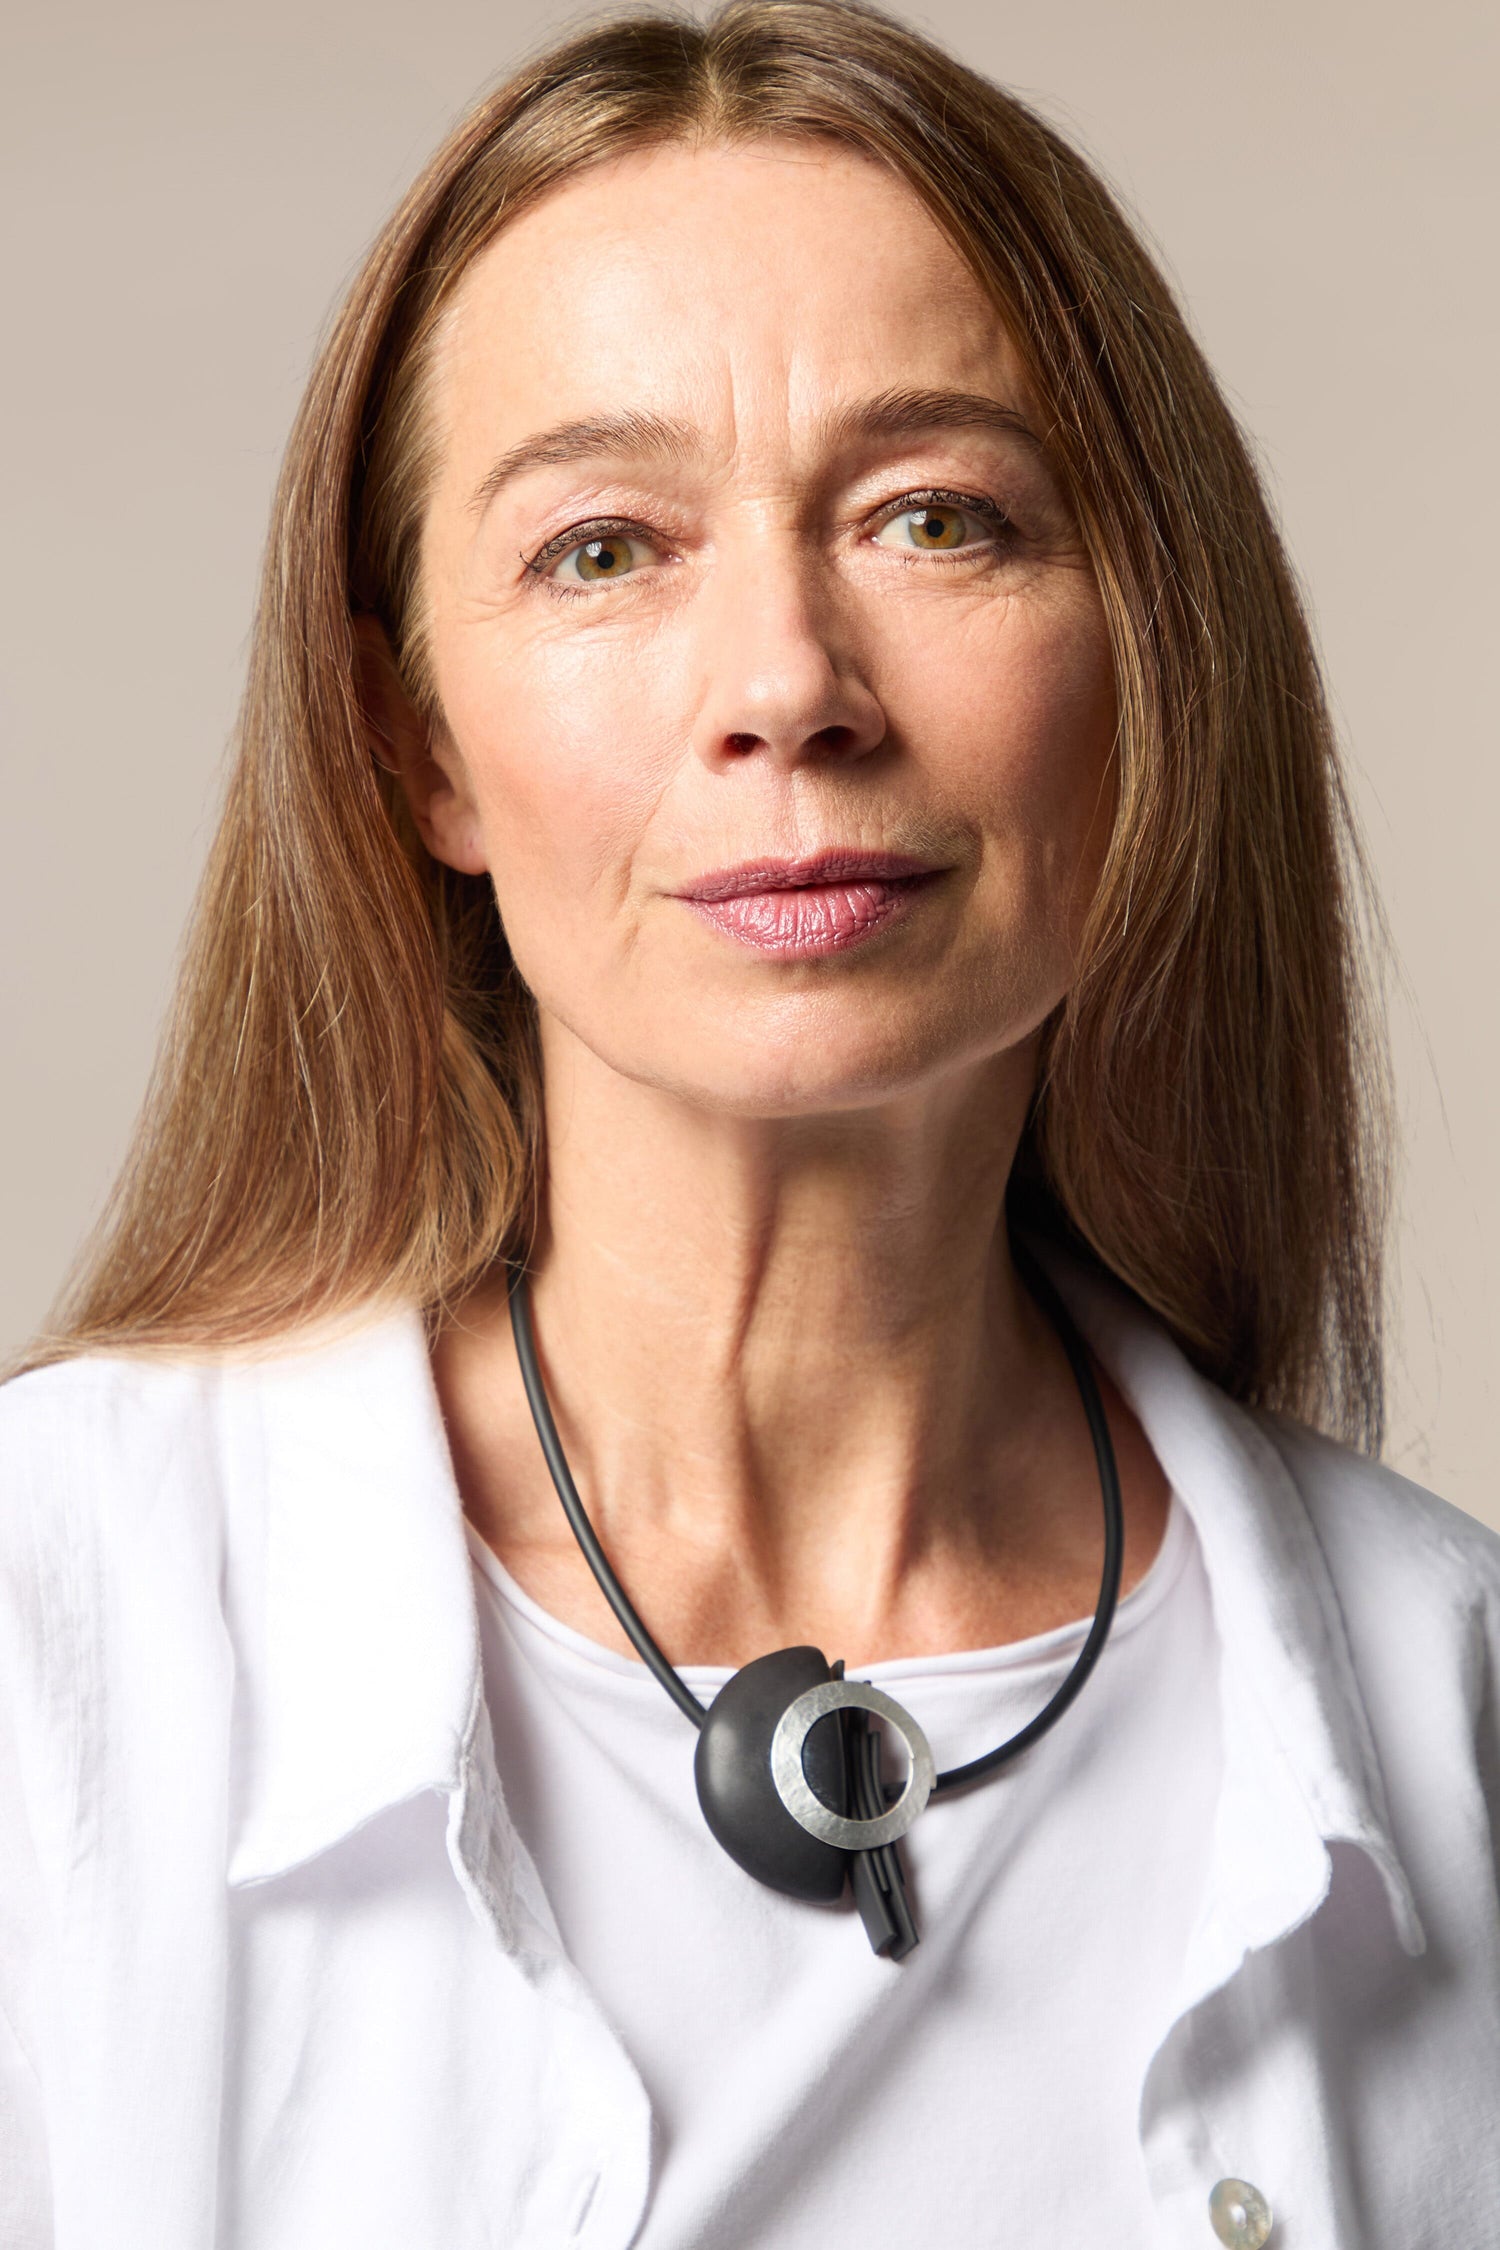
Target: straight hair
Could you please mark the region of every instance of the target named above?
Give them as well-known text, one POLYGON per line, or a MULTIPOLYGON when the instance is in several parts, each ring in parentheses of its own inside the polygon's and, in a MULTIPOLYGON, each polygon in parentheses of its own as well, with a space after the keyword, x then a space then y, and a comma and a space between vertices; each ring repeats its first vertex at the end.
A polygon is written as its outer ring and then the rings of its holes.
POLYGON ((704 23, 655 12, 611 17, 556 44, 482 100, 445 141, 376 239, 322 346, 289 442, 274 508, 235 764, 191 928, 174 1008, 130 1157, 75 1282, 27 1364, 94 1349, 194 1352, 262 1344, 301 1324, 386 1299, 415 1300, 434 1317, 529 1239, 539 1198, 541 1102, 533 1004, 509 957, 492 888, 429 857, 371 743, 356 684, 352 615, 380 618, 414 699, 432 709, 418 544, 434 464, 428 377, 440 323, 472 261, 515 216, 592 164, 650 146, 806 138, 855 150, 905 180, 996 301, 1021 356, 1048 452, 1075 508, 1109 624, 1119 711, 1116 823, 1070 992, 1046 1028, 1035 1100, 1011 1187, 1013 1218, 1064 1237, 1157 1313, 1196 1366, 1238 1400, 1287 1412, 1376 1450, 1382 1430, 1381 1265, 1388 1195, 1386 1058, 1367 968, 1364 874, 1306 615, 1247 446, 1161 273, 1096 172, 1028 107, 899 22, 844 0, 732 0, 704 23))

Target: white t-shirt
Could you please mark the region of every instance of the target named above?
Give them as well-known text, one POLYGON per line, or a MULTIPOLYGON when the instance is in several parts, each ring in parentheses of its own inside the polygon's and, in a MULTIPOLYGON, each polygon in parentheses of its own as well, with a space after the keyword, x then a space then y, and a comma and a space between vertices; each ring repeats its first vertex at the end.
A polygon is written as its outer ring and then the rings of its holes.
MULTIPOLYGON (((486 1677, 502 1788, 571 1955, 643 2078, 656 2120, 652 2194, 636 2250, 972 2250, 989 2243, 1058 2250, 1098 2241, 1105 2212, 1111 2250, 1145 2250, 1156 2238, 1134 2114, 1146 2061, 1166 2028, 1207 1869, 1220 1771, 1217 1643, 1208 1587, 1190 1517, 1174 1496, 1161 1553, 1120 1607, 1103 1658, 1079 1700, 1038 1747, 980 1787, 928 1806, 902 1846, 921 1942, 901 1964, 874 1957, 853 1908, 810 1905, 770 1892, 739 1870, 709 1834, 694 1794, 694 1730, 643 1666, 556 1622, 522 1591, 471 1526, 486 1677)), ((925 1728, 940 1771, 1000 1743, 1043 1705, 1077 1652, 1087 1621, 997 1649, 846 1668, 892 1693, 925 1728)), ((683 1676, 706 1703, 730 1672, 693 1666, 683 1676)))

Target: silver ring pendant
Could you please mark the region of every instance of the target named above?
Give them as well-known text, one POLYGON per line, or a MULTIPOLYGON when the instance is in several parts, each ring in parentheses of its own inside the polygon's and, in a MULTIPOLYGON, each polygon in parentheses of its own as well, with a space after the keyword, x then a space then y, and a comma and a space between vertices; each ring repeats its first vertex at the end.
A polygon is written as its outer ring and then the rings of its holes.
POLYGON ((782 1714, 772 1737, 770 1764, 775 1787, 784 1807, 804 1830, 821 1841, 845 1851, 867 1851, 894 1843, 906 1834, 926 1805, 935 1784, 935 1763, 924 1732, 907 1711, 880 1689, 859 1681, 836 1679, 813 1686, 797 1696, 782 1714), (803 1768, 804 1745, 815 1724, 844 1707, 863 1709, 885 1720, 905 1743, 910 1765, 901 1795, 885 1814, 873 1819, 852 1819, 832 1811, 811 1789, 803 1768))

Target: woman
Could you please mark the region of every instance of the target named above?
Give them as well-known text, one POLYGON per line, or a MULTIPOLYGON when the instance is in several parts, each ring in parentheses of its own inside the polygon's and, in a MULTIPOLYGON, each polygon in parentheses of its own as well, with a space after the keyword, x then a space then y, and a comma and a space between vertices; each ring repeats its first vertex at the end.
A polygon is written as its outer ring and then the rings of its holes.
POLYGON ((1089 168, 1025 109, 886 18, 812 0, 747 0, 701 27, 641 16, 586 32, 513 79, 458 128, 376 243, 313 374, 278 499, 239 760, 159 1081, 112 1221, 55 1333, 4 1396, 4 2241, 33 2246, 590 2245, 1066 2244, 1485 2246, 1496 2239, 1495 1540, 1379 1466, 1380 1069, 1355 943, 1347 821, 1308 631, 1242 442, 1160 278, 1089 168), (928 1750, 943 1775, 1006 1751, 922 1808, 928 1750))

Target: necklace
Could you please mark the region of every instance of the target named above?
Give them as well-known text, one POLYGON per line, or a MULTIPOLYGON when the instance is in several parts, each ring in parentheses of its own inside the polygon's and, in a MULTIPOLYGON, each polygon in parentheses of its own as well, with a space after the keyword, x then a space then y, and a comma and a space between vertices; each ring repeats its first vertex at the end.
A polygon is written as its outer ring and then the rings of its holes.
POLYGON ((980 1783, 1036 1743, 1074 1702, 1102 1653, 1117 1604, 1123 1555, 1123 1516, 1118 1472, 1104 1408, 1085 1345, 1051 1281, 1023 1245, 1012 1243, 1012 1257, 1026 1287, 1056 1332, 1074 1375, 1093 1442, 1104 1511, 1105 1551, 1099 1596, 1088 1635, 1066 1677, 1041 1711, 1004 1743, 963 1765, 938 1772, 924 1732, 898 1702, 870 1683, 850 1680, 815 1647, 794 1647, 756 1658, 733 1674, 707 1708, 698 1701, 654 1640, 609 1563, 577 1490, 560 1441, 539 1367, 526 1276, 518 1266, 511 1276, 509 1307, 520 1369, 537 1437, 570 1527, 611 1609, 643 1661, 699 1733, 694 1774, 707 1826, 744 1871, 787 1895, 832 1902, 850 1887, 874 1952, 899 1960, 919 1942, 897 1846, 929 1801, 980 1783), (894 1793, 882 1776, 880 1738, 869 1722, 883 1718, 908 1751, 905 1781, 894 1793))

